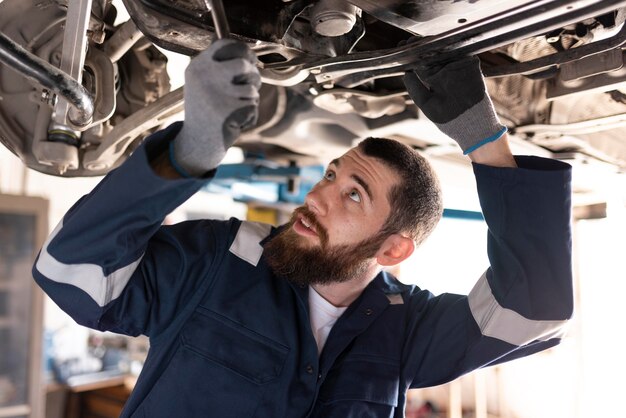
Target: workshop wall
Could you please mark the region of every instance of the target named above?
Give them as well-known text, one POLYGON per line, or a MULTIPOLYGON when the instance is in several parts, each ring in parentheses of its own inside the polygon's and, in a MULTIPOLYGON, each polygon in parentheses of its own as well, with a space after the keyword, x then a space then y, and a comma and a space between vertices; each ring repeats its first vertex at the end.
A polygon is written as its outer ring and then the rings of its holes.
MULTIPOLYGON (((626 218, 623 201, 618 201, 611 205, 607 219, 577 222, 575 231, 576 312, 568 336, 560 346, 546 352, 481 372, 486 392, 486 405, 490 415, 511 418, 584 418, 599 416, 618 416, 616 401, 621 395, 619 386, 609 383, 626 372, 626 362, 622 361, 622 348, 626 343, 621 324, 623 296, 626 292, 625 261, 622 253, 625 244, 626 218)), ((436 293, 446 291, 467 292, 487 265, 484 253, 485 225, 479 222, 448 220, 443 222, 436 232, 401 270, 400 275, 405 282, 413 282, 436 293)), ((96 185, 100 178, 71 179, 44 175, 24 168, 23 164, 4 147, 0 147, 0 192, 41 196, 50 200, 49 226, 53 228, 72 204, 96 185)), ((202 193, 195 196, 167 219, 169 223, 197 217, 246 217, 247 206, 233 201, 229 198, 202 193)), ((86 349, 88 330, 78 326, 52 303, 46 303, 46 327, 55 332, 59 349, 69 356, 86 349)), ((476 375, 463 377, 456 389, 449 386, 432 388, 415 395, 417 402, 430 400, 447 409, 451 391, 459 390, 463 410, 468 411, 476 409, 476 375)))

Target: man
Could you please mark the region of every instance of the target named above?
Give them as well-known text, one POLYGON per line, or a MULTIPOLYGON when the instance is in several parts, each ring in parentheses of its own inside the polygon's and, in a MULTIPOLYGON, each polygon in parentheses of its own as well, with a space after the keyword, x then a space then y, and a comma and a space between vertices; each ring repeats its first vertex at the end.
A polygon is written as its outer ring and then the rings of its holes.
MULTIPOLYGON (((210 180, 225 153, 243 128, 255 122, 259 82, 252 53, 241 43, 223 39, 192 60, 186 72, 185 121, 156 134, 68 212, 43 247, 32 271, 38 284, 79 323, 96 329, 150 337, 150 353, 122 416, 147 417, 403 417, 407 389, 442 384, 472 370, 534 353, 559 343, 560 329, 572 313, 570 230, 570 168, 564 163, 533 157, 511 157, 505 131, 495 115, 475 57, 438 68, 422 68, 406 74, 407 91, 425 113, 473 159, 481 203, 489 229, 489 254, 491 265, 468 296, 445 294, 436 297, 427 291, 402 284, 382 269, 402 262, 431 231, 442 213, 440 189, 427 162, 411 149, 391 140, 368 139, 331 163, 323 179, 311 191, 288 225, 278 228, 238 220, 185 222, 161 227, 163 218, 210 180)), ((454 260, 454 254, 442 254, 442 259, 454 260)))

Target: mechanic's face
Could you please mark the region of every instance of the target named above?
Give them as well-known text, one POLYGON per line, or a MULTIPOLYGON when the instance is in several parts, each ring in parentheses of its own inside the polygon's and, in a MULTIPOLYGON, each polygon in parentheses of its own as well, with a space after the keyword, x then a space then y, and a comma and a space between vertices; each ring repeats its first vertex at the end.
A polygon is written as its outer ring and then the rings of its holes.
POLYGON ((359 149, 352 149, 329 165, 324 177, 306 196, 305 205, 295 210, 291 221, 283 231, 269 242, 265 248, 268 262, 275 272, 297 282, 307 284, 317 283, 322 284, 346 281, 364 272, 372 262, 386 237, 378 234, 390 213, 390 204, 387 197, 390 189, 398 181, 398 177, 393 171, 377 160, 366 156, 359 149))
POLYGON ((302 246, 307 247, 318 245, 323 247, 354 244, 372 237, 379 231, 390 213, 390 204, 388 200, 388 192, 398 181, 398 176, 382 163, 375 159, 364 155, 361 151, 356 148, 330 163, 323 179, 306 195, 304 208, 309 210, 296 211, 293 229, 301 238, 302 246))

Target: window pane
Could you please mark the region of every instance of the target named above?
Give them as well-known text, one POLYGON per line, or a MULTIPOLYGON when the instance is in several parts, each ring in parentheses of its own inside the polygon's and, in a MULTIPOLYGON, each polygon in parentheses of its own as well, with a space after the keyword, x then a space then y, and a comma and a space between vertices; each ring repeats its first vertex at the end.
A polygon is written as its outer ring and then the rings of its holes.
POLYGON ((487 227, 484 221, 457 219, 444 217, 431 235, 401 267, 400 280, 407 284, 415 284, 421 288, 429 290, 436 295, 446 292, 451 293, 468 294, 477 280, 489 266, 487 255, 487 227))

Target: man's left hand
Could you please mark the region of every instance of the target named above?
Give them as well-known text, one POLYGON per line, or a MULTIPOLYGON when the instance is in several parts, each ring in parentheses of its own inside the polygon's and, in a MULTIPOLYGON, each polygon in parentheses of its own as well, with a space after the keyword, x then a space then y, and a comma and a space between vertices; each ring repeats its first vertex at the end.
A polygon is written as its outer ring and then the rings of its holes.
POLYGON ((429 119, 436 124, 439 129, 458 143, 465 154, 469 154, 483 145, 498 139, 506 132, 506 127, 499 121, 490 98, 487 92, 480 66, 480 62, 477 57, 473 56, 443 65, 429 66, 420 66, 405 74, 404 83, 411 98, 429 119))

